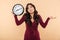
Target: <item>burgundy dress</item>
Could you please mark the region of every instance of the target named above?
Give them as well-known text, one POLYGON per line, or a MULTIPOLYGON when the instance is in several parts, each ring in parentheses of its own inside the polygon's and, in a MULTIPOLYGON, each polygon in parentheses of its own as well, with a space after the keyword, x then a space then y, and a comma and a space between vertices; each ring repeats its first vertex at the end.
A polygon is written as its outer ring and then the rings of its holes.
MULTIPOLYGON (((32 23, 32 27, 29 27, 29 24, 25 22, 26 24, 26 29, 24 37, 24 40, 40 40, 40 38, 38 30, 38 26, 35 21, 32 23)), ((40 15, 39 16, 39 21, 40 25, 44 28, 46 27, 50 18, 48 17, 46 21, 45 20, 45 24, 43 21, 40 15)), ((15 23, 16 21, 17 26, 21 24, 25 21, 26 17, 27 16, 23 16, 20 21, 19 19, 18 21, 16 14, 14 17, 15 19, 15 23)))

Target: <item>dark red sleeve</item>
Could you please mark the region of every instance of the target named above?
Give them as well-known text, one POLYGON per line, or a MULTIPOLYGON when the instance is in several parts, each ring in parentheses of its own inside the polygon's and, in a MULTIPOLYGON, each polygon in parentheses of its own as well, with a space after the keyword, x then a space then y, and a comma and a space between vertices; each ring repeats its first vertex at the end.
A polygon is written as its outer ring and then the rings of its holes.
POLYGON ((23 23, 24 22, 26 17, 23 15, 21 19, 19 21, 16 15, 14 15, 15 21, 17 26, 23 23))
POLYGON ((43 22, 42 18, 39 14, 39 21, 40 25, 44 28, 46 27, 50 19, 49 16, 45 22, 43 22))

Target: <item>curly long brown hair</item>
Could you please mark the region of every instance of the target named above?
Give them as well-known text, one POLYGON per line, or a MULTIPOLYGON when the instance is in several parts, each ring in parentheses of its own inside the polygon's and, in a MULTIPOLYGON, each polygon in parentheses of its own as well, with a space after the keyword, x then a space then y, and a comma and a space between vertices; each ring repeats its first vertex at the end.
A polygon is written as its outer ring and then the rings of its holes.
POLYGON ((26 18, 25 22, 28 23, 29 23, 30 27, 32 25, 31 18, 31 16, 29 12, 28 11, 28 6, 31 5, 34 9, 34 17, 33 15, 34 22, 35 20, 38 25, 38 20, 39 18, 38 13, 35 6, 31 3, 28 3, 26 7, 26 11, 25 16, 26 14, 26 18))

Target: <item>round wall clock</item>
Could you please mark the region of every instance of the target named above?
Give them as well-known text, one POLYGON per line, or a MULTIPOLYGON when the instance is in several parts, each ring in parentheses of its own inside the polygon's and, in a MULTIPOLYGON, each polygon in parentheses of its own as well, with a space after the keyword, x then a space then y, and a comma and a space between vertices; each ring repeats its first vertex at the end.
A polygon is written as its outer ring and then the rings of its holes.
POLYGON ((20 16, 18 15, 22 15, 24 11, 24 7, 20 4, 16 4, 14 5, 12 10, 14 14, 20 16))

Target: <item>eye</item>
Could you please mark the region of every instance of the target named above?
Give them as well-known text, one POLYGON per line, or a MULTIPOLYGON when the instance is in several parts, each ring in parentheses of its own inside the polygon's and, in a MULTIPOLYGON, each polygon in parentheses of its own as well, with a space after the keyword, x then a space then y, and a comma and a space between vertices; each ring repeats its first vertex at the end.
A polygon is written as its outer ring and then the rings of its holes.
POLYGON ((32 6, 29 7, 32 8, 32 6))
POLYGON ((33 8, 31 5, 30 8, 33 8))

